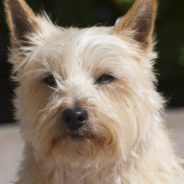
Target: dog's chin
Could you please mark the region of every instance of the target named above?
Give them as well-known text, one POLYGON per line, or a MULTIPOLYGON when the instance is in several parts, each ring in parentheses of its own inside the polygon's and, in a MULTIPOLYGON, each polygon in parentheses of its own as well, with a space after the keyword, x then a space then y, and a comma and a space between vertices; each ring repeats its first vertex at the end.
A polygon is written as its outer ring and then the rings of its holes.
POLYGON ((93 134, 86 131, 71 131, 59 136, 55 137, 52 142, 51 150, 52 156, 54 153, 54 157, 58 158, 62 157, 62 159, 71 161, 74 157, 77 160, 90 159, 91 161, 92 157, 94 160, 98 153, 100 153, 102 149, 102 146, 99 145, 98 139, 97 135, 93 134))
POLYGON ((83 157, 87 158, 89 156, 90 150, 92 150, 94 148, 94 144, 95 144, 92 138, 86 135, 77 133, 75 132, 76 133, 71 132, 73 133, 69 133, 62 137, 57 137, 53 142, 51 148, 51 155, 54 155, 55 158, 60 160, 61 159, 67 161, 67 160, 70 161, 74 158, 75 158, 75 162, 83 157))

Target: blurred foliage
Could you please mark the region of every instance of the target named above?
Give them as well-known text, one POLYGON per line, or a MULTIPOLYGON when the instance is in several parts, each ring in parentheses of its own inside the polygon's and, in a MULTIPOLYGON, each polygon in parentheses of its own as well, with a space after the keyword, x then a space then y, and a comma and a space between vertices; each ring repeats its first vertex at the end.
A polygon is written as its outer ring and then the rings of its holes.
POLYGON ((114 0, 115 2, 116 3, 120 5, 125 6, 128 4, 129 5, 134 1, 132 0, 114 0))
MULTIPOLYGON (((156 35, 158 42, 156 49, 159 54, 159 58, 156 67, 159 74, 159 83, 158 88, 169 101, 169 106, 174 107, 179 107, 184 106, 184 0, 177 0, 177 2, 173 2, 172 0, 160 0, 157 24, 156 29, 156 35)), ((122 16, 132 4, 133 0, 27 0, 28 3, 35 11, 46 10, 55 22, 63 26, 74 26, 83 27, 98 24, 113 25, 117 17, 122 16)), ((2 0, 0 3, 0 86, 0 122, 11 121, 12 119, 12 106, 11 104, 13 84, 8 80, 11 67, 7 61, 7 50, 8 40, 7 27, 5 23, 5 20, 2 0)))
POLYGON ((179 60, 182 66, 184 66, 184 47, 181 48, 180 56, 179 60))

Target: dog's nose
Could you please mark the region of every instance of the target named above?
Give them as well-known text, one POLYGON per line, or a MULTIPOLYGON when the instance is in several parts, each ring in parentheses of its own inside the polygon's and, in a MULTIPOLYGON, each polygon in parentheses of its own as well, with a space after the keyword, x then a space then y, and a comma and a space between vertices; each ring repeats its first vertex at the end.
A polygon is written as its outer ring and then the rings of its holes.
POLYGON ((63 117, 62 115, 63 120, 68 127, 68 128, 73 129, 78 129, 80 128, 87 122, 88 118, 88 114, 86 110, 79 108, 68 108, 70 109, 66 109, 63 113, 63 117))

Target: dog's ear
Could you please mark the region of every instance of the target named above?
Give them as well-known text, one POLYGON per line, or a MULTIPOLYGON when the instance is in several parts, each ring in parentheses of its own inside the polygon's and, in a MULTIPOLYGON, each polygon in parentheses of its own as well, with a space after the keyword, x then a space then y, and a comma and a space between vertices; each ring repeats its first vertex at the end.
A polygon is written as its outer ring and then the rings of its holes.
POLYGON ((152 39, 155 21, 156 17, 157 7, 157 0, 136 0, 132 7, 127 13, 126 15, 121 18, 119 18, 116 22, 114 29, 115 33, 118 34, 122 34, 126 31, 128 31, 133 34, 133 39, 137 41, 139 43, 144 47, 148 47, 152 42, 153 41, 152 39))
POLYGON ((5 0, 4 5, 5 3, 5 10, 7 18, 7 21, 11 36, 12 44, 14 44, 17 46, 23 46, 28 45, 27 39, 26 36, 36 30, 37 26, 36 16, 29 6, 28 6, 24 0, 5 0))

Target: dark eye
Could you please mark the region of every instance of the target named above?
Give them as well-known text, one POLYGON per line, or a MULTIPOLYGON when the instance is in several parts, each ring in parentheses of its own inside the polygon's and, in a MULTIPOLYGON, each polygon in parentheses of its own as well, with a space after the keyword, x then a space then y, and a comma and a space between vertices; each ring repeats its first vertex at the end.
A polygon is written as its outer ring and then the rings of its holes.
POLYGON ((109 74, 104 74, 100 76, 96 81, 97 84, 107 84, 113 82, 116 78, 109 74))
POLYGON ((52 74, 48 74, 43 78, 43 82, 47 85, 51 87, 56 87, 57 84, 55 79, 53 75, 52 74))

